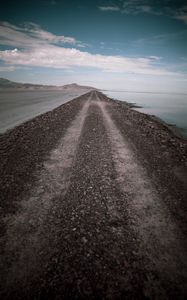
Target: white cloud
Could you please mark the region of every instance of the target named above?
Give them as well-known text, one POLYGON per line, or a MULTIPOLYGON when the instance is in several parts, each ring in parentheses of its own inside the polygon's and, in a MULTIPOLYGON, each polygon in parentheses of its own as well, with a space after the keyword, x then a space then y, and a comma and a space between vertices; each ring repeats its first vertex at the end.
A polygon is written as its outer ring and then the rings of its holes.
POLYGON ((87 52, 83 52, 74 48, 65 48, 52 45, 44 46, 43 48, 42 46, 26 50, 16 50, 18 49, 10 50, 0 51, 0 59, 4 62, 11 65, 34 66, 47 67, 59 69, 67 69, 75 67, 90 67, 99 69, 106 72, 118 72, 142 74, 161 75, 170 75, 174 74, 162 68, 158 68, 154 65, 156 60, 152 58, 131 58, 119 56, 108 56, 97 54, 91 54, 87 52))
POLYGON ((7 22, 1 22, 0 25, 0 44, 3 45, 16 46, 25 48, 26 47, 35 47, 35 44, 39 45, 47 43, 56 44, 61 44, 59 43, 66 44, 77 45, 77 44, 81 45, 82 43, 74 38, 72 37, 67 37, 62 35, 58 36, 44 30, 39 26, 37 24, 31 23, 25 23, 23 27, 21 27, 15 26, 7 22))
POLYGON ((16 47, 14 50, 6 50, 0 51, 0 60, 8 66, 40 67, 46 67, 58 69, 72 69, 78 67, 89 67, 98 69, 107 72, 113 72, 133 74, 165 75, 175 75, 164 68, 158 67, 160 58, 155 56, 151 56, 146 58, 133 58, 121 56, 110 56, 98 54, 92 54, 88 52, 75 49, 75 47, 71 48, 65 48, 56 43, 56 41, 68 41, 76 44, 76 39, 62 36, 57 36, 43 30, 36 24, 28 23, 22 28, 6 23, 2 23, 0 31, 0 44, 16 47))
POLYGON ((66 43, 74 45, 78 43, 80 43, 80 41, 76 41, 76 39, 72 37, 66 37, 62 35, 60 36, 55 35, 49 32, 45 31, 38 25, 34 23, 25 23, 25 31, 26 31, 34 38, 42 40, 40 41, 45 41, 51 43, 66 43))
POLYGON ((120 8, 116 6, 99 6, 99 10, 104 11, 120 11, 120 8))

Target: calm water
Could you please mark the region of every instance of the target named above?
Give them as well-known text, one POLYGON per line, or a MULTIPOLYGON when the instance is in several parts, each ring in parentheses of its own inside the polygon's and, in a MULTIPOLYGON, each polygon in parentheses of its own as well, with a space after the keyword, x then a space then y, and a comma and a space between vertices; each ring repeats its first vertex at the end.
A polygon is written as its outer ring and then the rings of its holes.
POLYGON ((25 121, 43 113, 49 111, 62 104, 84 93, 80 92, 72 91, 74 92, 54 91, 0 91, 0 132, 2 133, 11 128, 25 121))
POLYGON ((142 106, 142 108, 136 110, 149 114, 154 115, 160 118, 166 122, 170 124, 176 125, 177 127, 182 129, 181 132, 187 138, 187 94, 172 94, 146 93, 114 91, 104 91, 105 94, 114 99, 135 103, 138 105, 142 106))
MULTIPOLYGON (((1 91, 0 94, 0 132, 2 133, 11 128, 25 121, 52 109, 84 93, 75 91, 71 92, 57 91, 9 91, 5 92, 1 91)), ((177 127, 182 128, 181 133, 187 137, 187 95, 181 94, 167 94, 145 93, 141 93, 113 91, 102 91, 107 95, 112 98, 124 101, 136 103, 138 105, 142 106, 142 108, 136 110, 146 113, 155 115, 162 119, 169 124, 175 124, 177 127)))

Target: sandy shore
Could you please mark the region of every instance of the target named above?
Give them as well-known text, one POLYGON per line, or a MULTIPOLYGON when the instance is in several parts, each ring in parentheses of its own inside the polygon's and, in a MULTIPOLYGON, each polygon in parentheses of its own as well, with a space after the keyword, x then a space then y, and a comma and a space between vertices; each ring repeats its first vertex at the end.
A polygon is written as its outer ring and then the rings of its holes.
POLYGON ((29 121, 0 136, 0 212, 1 217, 0 262, 0 294, 3 299, 185 299, 187 292, 187 246, 186 242, 187 182, 187 142, 175 134, 164 124, 154 118, 136 111, 123 102, 111 100, 101 93, 93 91, 29 121))

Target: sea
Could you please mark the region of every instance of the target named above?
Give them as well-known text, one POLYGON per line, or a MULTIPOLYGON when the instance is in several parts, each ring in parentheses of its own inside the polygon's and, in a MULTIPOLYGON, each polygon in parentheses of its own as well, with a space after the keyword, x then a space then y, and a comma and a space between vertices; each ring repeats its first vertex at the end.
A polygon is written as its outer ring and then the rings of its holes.
MULTIPOLYGON (((86 92, 80 91, 41 91, 4 91, 0 90, 0 133, 4 133, 5 131, 14 127, 36 116, 51 110, 61 105, 86 92)), ((113 90, 103 90, 103 93, 114 99, 134 103, 142 108, 134 108, 137 110, 144 113, 157 116, 158 117, 167 123, 176 127, 185 138, 187 138, 187 94, 171 93, 173 94, 167 93, 136 92, 113 90)))
POLYGON ((108 97, 115 99, 128 102, 133 103, 142 108, 134 108, 139 111, 150 115, 154 115, 170 125, 175 126, 180 133, 184 138, 187 138, 187 94, 177 93, 167 93, 145 92, 118 91, 112 91, 107 90, 103 91, 108 97))

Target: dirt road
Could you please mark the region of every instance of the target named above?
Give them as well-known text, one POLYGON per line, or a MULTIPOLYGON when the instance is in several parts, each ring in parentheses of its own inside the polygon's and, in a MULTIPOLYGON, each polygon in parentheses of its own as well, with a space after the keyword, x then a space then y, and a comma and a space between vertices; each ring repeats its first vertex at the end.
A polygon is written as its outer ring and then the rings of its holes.
POLYGON ((125 104, 111 100, 101 93, 94 91, 72 101, 48 113, 34 119, 9 132, 1 137, 1 210, 2 229, 0 261, 1 299, 187 299, 186 202, 187 197, 186 172, 186 143, 175 136, 163 125, 151 118, 132 110, 125 104))

